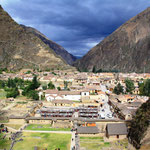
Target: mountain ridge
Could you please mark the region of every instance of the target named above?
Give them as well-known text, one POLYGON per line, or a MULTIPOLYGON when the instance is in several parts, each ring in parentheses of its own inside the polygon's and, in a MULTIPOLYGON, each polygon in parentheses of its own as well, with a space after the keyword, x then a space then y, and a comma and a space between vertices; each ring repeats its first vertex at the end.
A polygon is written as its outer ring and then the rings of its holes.
POLYGON ((25 26, 26 25, 21 25, 26 31, 27 29, 27 31, 32 33, 38 37, 46 44, 52 49, 54 50, 56 54, 60 56, 65 60, 67 64, 72 65, 73 63, 77 58, 64 49, 64 48, 55 42, 49 39, 43 34, 34 28, 25 26))
POLYGON ((75 66, 81 70, 83 70, 92 71, 94 67, 98 70, 117 70, 121 72, 143 72, 145 67, 146 72, 150 72, 150 27, 149 23, 150 19, 150 7, 145 10, 122 25, 116 30, 102 41, 94 47, 85 55, 79 60, 75 62, 74 66, 75 66))
POLYGON ((47 69, 65 69, 71 67, 59 56, 46 44, 38 37, 36 36, 32 33, 26 30, 21 26, 14 21, 7 12, 3 10, 2 6, 0 6, 0 26, 1 24, 0 33, 0 67, 3 68, 7 68, 11 70, 19 70, 23 68, 27 68, 40 69, 44 70, 47 69))

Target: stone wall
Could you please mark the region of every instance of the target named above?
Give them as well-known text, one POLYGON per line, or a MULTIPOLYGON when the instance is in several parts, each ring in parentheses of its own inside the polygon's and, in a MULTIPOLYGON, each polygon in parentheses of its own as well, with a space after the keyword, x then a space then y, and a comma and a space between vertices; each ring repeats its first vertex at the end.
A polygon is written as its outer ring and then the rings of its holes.
POLYGON ((24 119, 9 119, 9 123, 16 124, 22 124, 26 123, 26 120, 24 119))
POLYGON ((52 120, 29 120, 29 124, 52 124, 52 120))

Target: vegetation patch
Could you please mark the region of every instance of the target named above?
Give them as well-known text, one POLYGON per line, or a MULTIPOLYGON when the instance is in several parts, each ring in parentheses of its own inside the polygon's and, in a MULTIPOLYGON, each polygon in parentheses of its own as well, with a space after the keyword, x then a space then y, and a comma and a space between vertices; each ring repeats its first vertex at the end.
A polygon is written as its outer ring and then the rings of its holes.
POLYGON ((70 128, 52 128, 52 126, 50 125, 34 124, 29 124, 26 128, 25 130, 32 130, 39 131, 37 130, 42 131, 69 131, 72 129, 70 128))
POLYGON ((7 136, 3 139, 4 135, 3 133, 0 133, 0 149, 9 149, 11 144, 11 140, 9 140, 7 136))
POLYGON ((15 144, 14 149, 15 150, 32 150, 36 147, 41 150, 42 149, 54 150, 58 148, 60 148, 60 150, 69 150, 70 148, 71 134, 62 134, 46 133, 23 133, 23 141, 21 141, 15 144))
POLYGON ((129 131, 128 137, 129 137, 131 143, 138 149, 139 149, 141 145, 141 141, 144 137, 148 127, 149 127, 150 113, 150 100, 146 101, 148 102, 142 104, 140 108, 136 111, 136 114, 133 119, 131 123, 131 127, 129 131))
POLYGON ((98 150, 109 149, 111 147, 113 149, 127 150, 128 145, 128 141, 127 139, 123 140, 108 142, 104 142, 104 141, 103 137, 92 137, 88 136, 90 137, 80 137, 80 146, 81 150, 83 148, 85 150, 98 150))
POLYGON ((0 99, 5 99, 6 97, 7 92, 2 89, 0 89, 0 99))

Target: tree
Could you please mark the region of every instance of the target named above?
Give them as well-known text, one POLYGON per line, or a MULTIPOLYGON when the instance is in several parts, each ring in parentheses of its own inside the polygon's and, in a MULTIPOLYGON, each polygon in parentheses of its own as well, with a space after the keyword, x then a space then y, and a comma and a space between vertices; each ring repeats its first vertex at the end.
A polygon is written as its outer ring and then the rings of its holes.
POLYGON ((0 87, 2 90, 5 86, 5 82, 1 80, 0 81, 0 87))
POLYGON ((131 142, 134 146, 135 147, 137 148, 135 149, 140 149, 141 144, 145 135, 146 135, 146 132, 150 124, 150 99, 145 103, 144 103, 140 106, 141 107, 137 109, 136 113, 133 118, 130 124, 130 128, 129 130, 128 137, 129 137, 131 142))
POLYGON ((126 92, 128 92, 132 94, 132 92, 135 88, 133 81, 129 79, 127 79, 125 80, 126 88, 126 92))
POLYGON ((6 96, 7 98, 11 97, 15 98, 20 94, 18 88, 14 88, 9 92, 8 92, 6 96))
POLYGON ((29 97, 27 98, 33 98, 31 99, 38 100, 39 99, 38 92, 34 90, 37 89, 40 85, 41 84, 37 81, 37 77, 35 75, 31 83, 29 81, 29 85, 25 87, 22 93, 22 95, 29 97))
POLYGON ((15 88, 16 86, 16 84, 14 80, 10 78, 8 78, 7 85, 9 88, 15 88))
POLYGON ((32 98, 34 100, 39 100, 39 96, 37 91, 33 90, 32 90, 28 92, 27 96, 28 98, 32 98))
POLYGON ((139 87, 140 95, 149 96, 150 96, 150 79, 145 80, 143 83, 139 83, 139 87))
POLYGON ((47 85, 43 85, 42 88, 44 90, 48 89, 47 88, 47 85))
POLYGON ((48 85, 48 89, 55 89, 55 85, 50 81, 48 85))
POLYGON ((58 91, 61 91, 61 88, 59 87, 57 87, 58 91))
POLYGON ((92 72, 95 73, 96 73, 96 67, 94 65, 92 72))
POLYGON ((31 84, 33 89, 35 90, 36 89, 40 86, 40 84, 37 80, 37 76, 34 76, 34 77, 31 84))
POLYGON ((115 85, 115 87, 113 91, 114 93, 118 95, 122 93, 123 95, 124 91, 123 93, 124 90, 123 87, 119 82, 116 87, 115 85))
POLYGON ((33 90, 37 89, 40 85, 41 84, 37 81, 37 77, 35 75, 31 83, 29 83, 28 87, 27 85, 23 92, 23 95, 26 95, 26 93, 32 90, 33 90))

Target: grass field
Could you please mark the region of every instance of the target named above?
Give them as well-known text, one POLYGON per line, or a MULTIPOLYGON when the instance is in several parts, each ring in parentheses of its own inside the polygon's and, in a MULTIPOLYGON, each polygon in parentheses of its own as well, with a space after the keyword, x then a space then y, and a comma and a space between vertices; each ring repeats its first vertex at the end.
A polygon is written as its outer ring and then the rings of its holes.
POLYGON ((104 141, 103 137, 92 137, 88 136, 90 137, 80 137, 80 147, 84 149, 85 150, 99 150, 106 149, 111 147, 113 149, 127 150, 128 142, 127 140, 123 140, 110 142, 104 142, 104 141))
POLYGON ((6 94, 8 94, 2 89, 0 89, 0 99, 5 99, 6 98, 6 94))
POLYGON ((1 138, 5 135, 1 133, 0 134, 0 149, 4 149, 9 150, 11 143, 11 141, 9 140, 7 136, 5 137, 7 138, 3 139, 1 138))
POLYGON ((0 117, 0 123, 8 123, 9 121, 10 120, 2 119, 0 117))
POLYGON ((16 143, 14 147, 14 150, 34 150, 34 147, 37 146, 38 148, 38 150, 42 150, 46 148, 48 149, 46 150, 55 150, 56 148, 60 148, 60 150, 68 150, 70 149, 71 135, 72 134, 62 134, 46 133, 31 133, 27 132, 29 133, 23 133, 23 141, 16 143))
POLYGON ((45 131, 69 131, 72 129, 70 128, 52 128, 51 125, 47 125, 37 124, 29 124, 26 128, 25 130, 34 130, 38 131, 36 130, 45 131))

